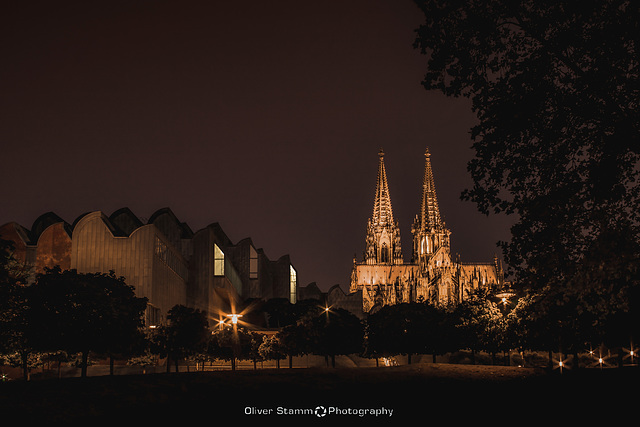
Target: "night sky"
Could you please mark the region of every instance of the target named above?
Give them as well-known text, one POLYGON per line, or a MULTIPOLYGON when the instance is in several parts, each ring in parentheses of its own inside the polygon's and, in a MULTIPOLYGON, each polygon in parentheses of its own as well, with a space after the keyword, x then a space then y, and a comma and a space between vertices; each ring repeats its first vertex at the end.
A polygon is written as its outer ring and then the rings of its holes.
POLYGON ((426 58, 413 48, 414 31, 422 21, 420 10, 409 0, 249 1, 108 1, 32 1, 0 6, 0 144, 0 225, 14 220, 29 229, 40 214, 52 211, 70 223, 85 212, 101 210, 108 215, 125 205, 140 217, 149 218, 156 209, 168 207, 195 231, 217 221, 234 243, 248 236, 272 261, 287 253, 298 271, 300 286, 315 281, 323 291, 338 283, 347 292, 353 255, 361 261, 367 221, 372 211, 379 149, 383 147, 394 214, 400 225, 405 261, 411 260, 411 224, 419 208, 425 148, 430 148, 441 214, 452 232, 452 253, 459 253, 462 261, 492 261, 498 240, 508 239, 508 225, 503 217, 484 217, 471 203, 459 201, 460 192, 471 183, 465 167, 472 154, 469 130, 475 119, 466 99, 449 99, 437 92, 427 92, 420 83, 426 70, 426 58))

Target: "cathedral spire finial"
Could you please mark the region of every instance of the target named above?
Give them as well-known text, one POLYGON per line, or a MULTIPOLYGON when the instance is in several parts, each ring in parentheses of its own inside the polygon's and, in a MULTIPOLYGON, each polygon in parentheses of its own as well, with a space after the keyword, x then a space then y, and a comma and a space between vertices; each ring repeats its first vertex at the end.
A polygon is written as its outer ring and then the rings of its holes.
POLYGON ((376 188, 372 215, 368 223, 368 227, 365 254, 365 258, 368 263, 382 263, 386 264, 390 263, 399 264, 403 263, 400 242, 400 233, 399 228, 394 218, 393 213, 388 185, 385 165, 384 160, 384 152, 381 148, 378 153, 379 159, 376 188))
POLYGON ((434 178, 430 160, 430 153, 427 146, 425 153, 425 169, 423 183, 423 190, 420 215, 421 226, 425 228, 436 227, 441 225, 441 220, 438 202, 437 201, 434 178))
POLYGON ((412 229, 414 236, 414 250, 413 255, 414 259, 422 263, 426 262, 427 258, 436 252, 440 248, 444 248, 447 252, 449 249, 449 232, 441 218, 436 193, 432 167, 431 169, 430 153, 427 147, 425 151, 425 166, 420 210, 415 219, 412 229))
POLYGON ((384 152, 381 148, 378 154, 379 158, 379 161, 376 190, 374 202, 374 208, 372 220, 374 224, 385 225, 394 225, 393 213, 391 203, 387 180, 386 170, 384 162, 384 152))

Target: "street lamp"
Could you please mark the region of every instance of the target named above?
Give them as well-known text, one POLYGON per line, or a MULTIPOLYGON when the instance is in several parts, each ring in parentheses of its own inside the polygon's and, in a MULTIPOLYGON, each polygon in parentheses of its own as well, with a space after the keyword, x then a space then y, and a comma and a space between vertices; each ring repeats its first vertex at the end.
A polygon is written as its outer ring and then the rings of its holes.
POLYGON ((231 361, 232 365, 232 370, 236 370, 236 360, 238 352, 239 342, 238 330, 237 329, 238 318, 242 317, 242 314, 227 314, 226 317, 229 317, 233 326, 232 347, 233 356, 231 361))
POLYGON ((227 317, 231 318, 231 321, 233 325, 237 325, 238 321, 238 318, 242 317, 244 315, 240 314, 228 314, 227 317))

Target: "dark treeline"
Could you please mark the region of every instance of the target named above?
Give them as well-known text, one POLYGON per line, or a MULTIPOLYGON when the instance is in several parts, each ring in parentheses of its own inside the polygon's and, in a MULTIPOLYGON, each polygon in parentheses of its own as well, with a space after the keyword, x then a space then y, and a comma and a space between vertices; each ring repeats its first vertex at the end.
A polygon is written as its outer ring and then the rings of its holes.
POLYGON ((586 314, 570 310, 571 302, 565 299, 561 305, 554 302, 559 296, 549 291, 517 296, 503 301, 487 293, 477 293, 456 306, 440 307, 425 303, 406 303, 383 307, 361 320, 346 310, 322 306, 318 300, 304 300, 292 305, 285 299, 250 301, 243 307, 244 317, 235 324, 229 319, 212 327, 204 312, 179 305, 169 311, 165 324, 146 329, 143 319, 147 299, 136 297, 132 287, 113 274, 82 274, 75 271, 62 271, 56 268, 39 275, 33 284, 25 285, 5 274, 2 278, 2 338, 0 352, 7 359, 14 358, 22 367, 27 379, 30 367, 44 362, 67 363, 77 354, 82 376, 86 376, 88 356, 110 360, 113 375, 113 360, 127 360, 154 366, 159 358, 166 359, 167 372, 188 359, 203 367, 208 360, 227 360, 235 370, 237 360, 252 360, 255 366, 263 360, 287 360, 290 368, 294 356, 310 354, 325 356, 327 366, 335 366, 335 356, 351 354, 372 358, 406 355, 410 364, 412 355, 442 355, 462 350, 470 352, 473 364, 476 353, 483 352, 495 356, 505 352, 543 351, 574 355, 599 346, 615 349, 620 363, 632 347, 637 325, 629 312, 616 312, 605 318, 593 318, 586 314), (268 335, 251 329, 260 321, 274 332, 268 335))

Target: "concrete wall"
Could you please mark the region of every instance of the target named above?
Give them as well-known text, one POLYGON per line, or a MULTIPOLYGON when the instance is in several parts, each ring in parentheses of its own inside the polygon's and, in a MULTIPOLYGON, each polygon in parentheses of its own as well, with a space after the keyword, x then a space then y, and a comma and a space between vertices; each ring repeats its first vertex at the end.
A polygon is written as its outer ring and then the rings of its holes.
POLYGON ((72 242, 65 223, 60 222, 51 225, 44 230, 40 235, 37 242, 36 252, 35 269, 35 274, 43 273, 46 268, 51 268, 58 266, 63 270, 71 269, 71 256, 72 242))
POLYGON ((180 273, 185 274, 188 270, 186 263, 177 252, 169 244, 154 225, 146 225, 138 228, 129 237, 116 237, 108 220, 101 212, 94 212, 84 216, 75 226, 72 237, 72 245, 71 268, 83 273, 107 273, 112 270, 119 276, 124 276, 127 284, 134 286, 137 296, 148 298, 148 303, 164 315, 176 304, 186 305, 186 277, 181 277, 180 273), (178 267, 171 268, 171 259, 177 260, 178 267), (167 252, 165 256, 160 249, 163 245, 167 252))

